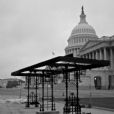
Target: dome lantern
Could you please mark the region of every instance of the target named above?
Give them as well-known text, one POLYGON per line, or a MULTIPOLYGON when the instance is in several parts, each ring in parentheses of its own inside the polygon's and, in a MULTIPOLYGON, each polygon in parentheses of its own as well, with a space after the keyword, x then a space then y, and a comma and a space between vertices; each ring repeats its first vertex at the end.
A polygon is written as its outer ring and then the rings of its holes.
POLYGON ((86 14, 85 16, 83 5, 82 7, 82 11, 80 16, 80 20, 79 24, 82 23, 87 23, 86 20, 86 14))

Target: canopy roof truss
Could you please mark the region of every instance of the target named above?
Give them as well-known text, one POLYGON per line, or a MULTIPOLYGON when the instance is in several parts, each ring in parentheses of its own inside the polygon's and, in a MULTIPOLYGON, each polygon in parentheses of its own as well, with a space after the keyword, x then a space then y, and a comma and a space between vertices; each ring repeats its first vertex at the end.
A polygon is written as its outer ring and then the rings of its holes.
POLYGON ((74 57, 71 55, 67 55, 69 56, 59 56, 45 61, 32 65, 16 71, 11 73, 12 76, 42 76, 44 72, 45 76, 49 76, 51 74, 60 74, 64 72, 69 72, 83 70, 96 68, 100 67, 109 66, 110 64, 111 63, 107 60, 98 60, 90 59, 82 58, 74 57), (66 69, 67 66, 67 71, 66 69))

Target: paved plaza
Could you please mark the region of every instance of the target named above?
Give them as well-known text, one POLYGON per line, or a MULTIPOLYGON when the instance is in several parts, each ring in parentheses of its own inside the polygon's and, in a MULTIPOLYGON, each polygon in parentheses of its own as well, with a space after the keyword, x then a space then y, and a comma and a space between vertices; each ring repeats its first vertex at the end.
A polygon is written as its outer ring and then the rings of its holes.
MULTIPOLYGON (((39 108, 35 108, 33 107, 29 108, 25 108, 24 104, 22 104, 14 102, 8 102, 6 103, 0 103, 0 114, 34 114, 39 111, 39 108)), ((93 114, 114 114, 114 111, 103 110, 101 109, 91 108, 93 109, 82 109, 82 112, 91 112, 93 114)), ((56 110, 61 112, 59 113, 62 114, 63 114, 63 109, 64 103, 56 103, 56 110)), ((45 110, 47 110, 46 108, 45 110)))
MULTIPOLYGON (((5 95, 8 90, 3 92, 3 90, 1 90, 2 92, 0 96, 0 114, 36 114, 34 113, 40 110, 37 108, 31 107, 28 109, 29 108, 25 108, 25 104, 21 104, 20 101, 19 96, 17 96, 18 94, 18 92, 15 93, 17 93, 16 96, 13 96, 12 93, 14 93, 12 89, 12 92, 10 94, 12 95, 5 95)), ((97 97, 101 98, 106 97, 114 97, 114 90, 92 90, 92 97, 97 97)), ((114 111, 109 109, 105 109, 98 107, 94 107, 91 109, 82 109, 82 112, 91 112, 93 114, 114 114, 114 111)), ((61 114, 63 113, 63 110, 64 102, 57 102, 56 105, 56 110, 61 112, 59 113, 61 114)), ((90 91, 88 90, 80 90, 80 96, 83 97, 89 97, 89 95, 90 91)), ((57 94, 57 97, 61 97, 62 96, 62 92, 60 92, 56 91, 55 93, 55 97, 57 94)), ((22 98, 26 99, 26 98, 23 92, 22 93, 24 96, 22 98)))
MULTIPOLYGON (((82 111, 83 112, 89 113, 90 112, 93 114, 114 114, 114 111, 103 110, 99 108, 100 109, 92 108, 93 109, 89 108, 91 109, 87 108, 89 109, 85 108, 87 109, 83 108, 82 111)), ((60 113, 61 114, 62 114, 63 110, 62 107, 65 105, 62 103, 57 103, 56 107, 57 105, 57 109, 59 109, 60 113)))

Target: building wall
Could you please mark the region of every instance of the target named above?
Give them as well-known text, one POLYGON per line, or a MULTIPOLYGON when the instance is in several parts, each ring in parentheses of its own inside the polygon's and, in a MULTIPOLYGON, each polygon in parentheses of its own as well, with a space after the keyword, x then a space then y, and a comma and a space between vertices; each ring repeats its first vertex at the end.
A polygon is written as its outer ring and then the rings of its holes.
MULTIPOLYGON (((109 60, 110 62, 110 66, 106 66, 108 67, 101 68, 94 70, 91 71, 91 75, 93 78, 96 74, 97 77, 97 75, 101 77, 102 89, 113 89, 114 87, 114 36, 110 36, 112 37, 105 37, 105 39, 102 39, 102 38, 99 40, 93 43, 92 41, 87 42, 82 48, 80 51, 80 57, 85 58, 91 59, 104 60, 109 60)), ((95 78, 91 79, 94 80, 94 79, 95 78)))
POLYGON ((95 83, 94 80, 95 82, 95 77, 101 77, 101 89, 113 89, 114 87, 114 74, 113 76, 114 72, 110 70, 109 70, 95 69, 94 70, 90 70, 86 71, 86 77, 90 77, 91 81, 91 84, 92 88, 95 88, 95 83), (109 76, 111 76, 111 86, 109 82, 109 81, 109 76), (110 86, 109 88, 109 84, 110 86))

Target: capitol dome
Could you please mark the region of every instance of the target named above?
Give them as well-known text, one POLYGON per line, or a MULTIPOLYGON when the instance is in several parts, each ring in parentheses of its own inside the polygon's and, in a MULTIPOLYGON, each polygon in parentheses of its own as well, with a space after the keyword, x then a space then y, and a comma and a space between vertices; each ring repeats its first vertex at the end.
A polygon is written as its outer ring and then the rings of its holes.
POLYGON ((81 23, 79 24, 75 27, 74 28, 72 31, 71 35, 82 35, 82 34, 95 35, 96 37, 96 33, 92 26, 88 25, 90 24, 85 23, 81 23))
POLYGON ((71 33, 71 36, 78 35, 87 35, 96 36, 96 33, 93 27, 86 22, 86 15, 84 13, 83 6, 82 8, 82 12, 80 16, 80 21, 78 25, 74 27, 74 28, 71 33))
POLYGON ((86 16, 84 12, 83 6, 82 5, 82 9, 80 17, 80 21, 73 29, 69 38, 68 39, 68 45, 65 49, 66 56, 68 54, 74 53, 73 54, 74 56, 78 56, 79 54, 80 49, 85 45, 85 43, 89 41, 90 40, 97 40, 98 37, 97 36, 95 31, 93 27, 86 22, 86 16))

